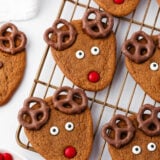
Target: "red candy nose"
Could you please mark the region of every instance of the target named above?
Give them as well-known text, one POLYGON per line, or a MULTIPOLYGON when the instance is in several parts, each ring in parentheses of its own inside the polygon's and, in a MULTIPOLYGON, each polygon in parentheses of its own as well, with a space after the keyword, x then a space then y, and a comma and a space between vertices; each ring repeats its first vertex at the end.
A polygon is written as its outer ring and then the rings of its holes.
POLYGON ((91 71, 88 75, 88 80, 91 82, 95 83, 99 81, 100 80, 100 76, 99 73, 98 73, 95 71, 91 71))
POLYGON ((123 0, 112 0, 115 1, 113 2, 117 4, 121 4, 125 1, 123 0))
POLYGON ((76 156, 77 152, 75 148, 71 146, 69 146, 65 148, 64 152, 64 156, 68 158, 72 158, 76 156))

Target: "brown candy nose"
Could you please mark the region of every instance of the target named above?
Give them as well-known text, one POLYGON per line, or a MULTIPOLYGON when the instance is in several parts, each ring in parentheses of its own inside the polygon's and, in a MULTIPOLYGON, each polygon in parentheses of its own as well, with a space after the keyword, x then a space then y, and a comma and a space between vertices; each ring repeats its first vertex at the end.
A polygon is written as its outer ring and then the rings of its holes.
POLYGON ((69 146, 67 147, 66 147, 64 151, 64 155, 65 157, 70 159, 75 157, 77 153, 76 149, 74 147, 70 146, 69 146))
POLYGON ((94 71, 90 71, 92 72, 89 72, 88 76, 88 80, 93 83, 95 83, 99 81, 100 80, 100 76, 98 72, 94 71))

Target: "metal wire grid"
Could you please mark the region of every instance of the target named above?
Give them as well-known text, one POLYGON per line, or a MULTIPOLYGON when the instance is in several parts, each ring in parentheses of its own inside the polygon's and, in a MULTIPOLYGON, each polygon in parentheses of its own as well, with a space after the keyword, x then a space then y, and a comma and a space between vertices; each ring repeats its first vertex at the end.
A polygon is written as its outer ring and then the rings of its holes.
MULTIPOLYGON (((126 17, 120 18, 115 18, 114 32, 115 32, 117 39, 117 61, 116 72, 113 80, 109 87, 108 87, 102 91, 96 92, 90 92, 86 91, 89 101, 89 105, 92 113, 94 126, 94 141, 92 153, 90 157, 91 160, 101 160, 111 159, 108 151, 106 142, 101 138, 100 133, 101 128, 105 123, 109 121, 114 114, 119 113, 126 115, 136 113, 141 105, 145 103, 149 103, 157 106, 159 104, 148 96, 132 78, 128 72, 125 66, 124 62, 124 58, 120 51, 121 46, 124 40, 128 38, 134 32, 139 30, 143 30, 150 34, 157 34, 160 30, 158 22, 160 18, 158 5, 156 4, 156 0, 141 0, 140 4, 137 8, 133 13, 126 17)), ((72 87, 76 87, 65 77, 56 64, 53 59, 50 52, 50 48, 47 46, 36 76, 34 82, 33 86, 31 90, 30 96, 37 96, 43 98, 51 96, 58 87, 63 85, 67 85, 72 87)), ((90 7, 99 8, 92 0, 63 0, 61 4, 59 12, 57 18, 61 17, 66 19, 70 21, 74 19, 78 19, 82 18, 83 14, 86 9, 90 7)), ((35 150, 32 147, 25 136, 23 129, 20 125, 19 127, 16 136, 17 141, 20 146, 24 148, 33 151, 35 150)))

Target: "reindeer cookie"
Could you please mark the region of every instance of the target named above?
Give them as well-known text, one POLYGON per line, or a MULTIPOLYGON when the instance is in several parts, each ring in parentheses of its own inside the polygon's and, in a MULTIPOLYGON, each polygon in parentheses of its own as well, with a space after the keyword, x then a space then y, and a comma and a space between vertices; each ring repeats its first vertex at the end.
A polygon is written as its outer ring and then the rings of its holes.
POLYGON ((23 107, 19 112, 18 118, 21 125, 25 127, 25 132, 30 142, 36 151, 42 155, 46 160, 66 160, 70 159, 75 160, 87 160, 90 154, 92 146, 93 133, 92 124, 92 120, 90 111, 87 107, 87 98, 84 92, 80 89, 72 89, 68 87, 62 87, 57 90, 53 96, 43 100, 43 99, 32 97, 26 100, 23 107), (31 107, 32 102, 37 103, 31 107))
POLYGON ((128 117, 121 115, 115 115, 108 124, 105 124, 102 129, 102 136, 109 144, 109 151, 112 157, 112 160, 150 160, 148 159, 154 160, 158 160, 159 158, 160 146, 160 117, 159 119, 158 115, 160 112, 160 107, 155 107, 151 105, 147 104, 143 106, 142 106, 137 116, 132 116, 128 118, 128 117))
POLYGON ((135 80, 143 89, 150 97, 159 102, 160 102, 160 71, 159 67, 160 61, 160 36, 150 36, 146 34, 146 33, 142 31, 137 31, 139 32, 134 33, 130 39, 124 42, 122 49, 123 54, 126 56, 126 60, 125 60, 128 70, 135 80))
POLYGON ((70 23, 63 19, 56 20, 52 27, 46 30, 44 37, 45 41, 51 46, 52 53, 55 60, 67 78, 71 80, 74 84, 84 89, 92 91, 96 91, 104 89, 111 81, 113 77, 115 71, 116 59, 116 41, 114 33, 112 32, 113 22, 113 17, 107 13, 94 9, 88 9, 85 13, 82 20, 75 20, 70 23), (63 27, 58 27, 59 24, 63 24, 63 27), (95 18, 91 19, 94 14, 95 18), (52 33, 52 36, 49 35, 52 33), (104 20, 104 22, 101 21, 104 20))
POLYGON ((115 16, 116 16, 120 17, 125 16, 132 12, 134 10, 135 10, 140 1, 141 0, 95 0, 96 3, 106 11, 115 16))
POLYGON ((16 26, 14 24, 8 23, 0 27, 0 105, 2 105, 8 101, 12 96, 15 90, 16 90, 20 83, 22 79, 24 72, 25 68, 26 56, 25 48, 26 42, 26 38, 25 34, 18 30, 16 26))

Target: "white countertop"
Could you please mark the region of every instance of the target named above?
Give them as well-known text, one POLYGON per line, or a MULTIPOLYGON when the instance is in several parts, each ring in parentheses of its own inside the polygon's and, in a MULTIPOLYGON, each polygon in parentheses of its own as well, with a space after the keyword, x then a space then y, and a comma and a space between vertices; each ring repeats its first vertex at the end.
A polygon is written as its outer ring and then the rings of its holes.
MULTIPOLYGON (((27 64, 26 68, 25 75, 22 82, 10 101, 7 104, 0 108, 0 146, 8 149, 13 150, 24 156, 29 160, 39 160, 44 159, 39 156, 39 155, 21 148, 16 142, 15 135, 18 126, 17 115, 18 111, 22 106, 24 99, 28 97, 29 94, 37 71, 45 49, 46 44, 43 39, 43 34, 45 30, 46 29, 51 26, 51 25, 56 17, 60 6, 61 0, 39 0, 40 2, 40 9, 38 15, 32 19, 25 21, 10 21, 15 24, 16 24, 18 28, 26 34, 28 40, 27 47, 27 64)), ((2 22, 0 25, 4 24, 6 22, 2 22)))

